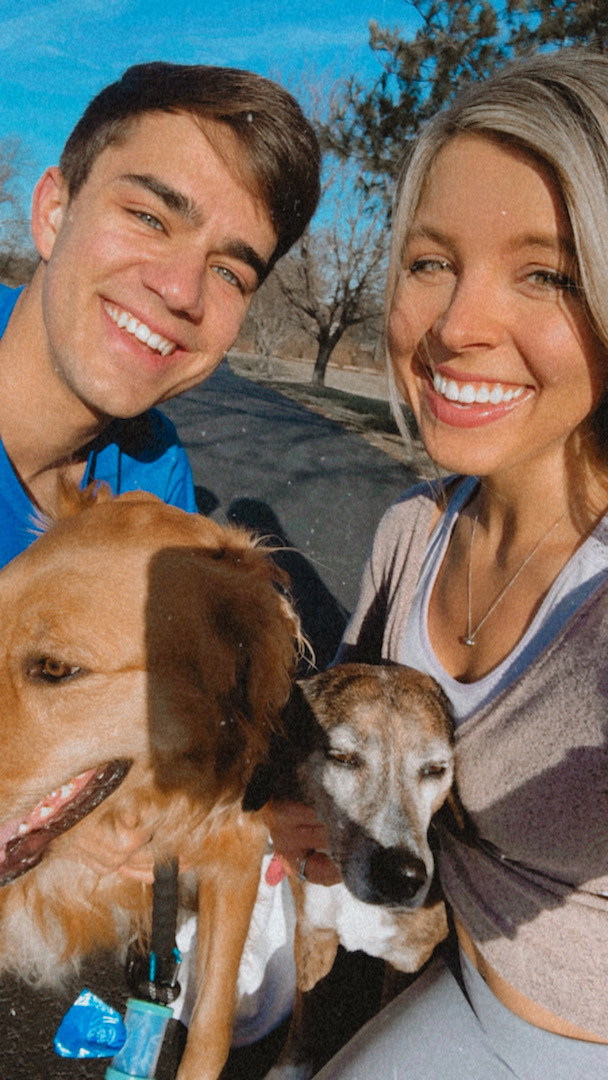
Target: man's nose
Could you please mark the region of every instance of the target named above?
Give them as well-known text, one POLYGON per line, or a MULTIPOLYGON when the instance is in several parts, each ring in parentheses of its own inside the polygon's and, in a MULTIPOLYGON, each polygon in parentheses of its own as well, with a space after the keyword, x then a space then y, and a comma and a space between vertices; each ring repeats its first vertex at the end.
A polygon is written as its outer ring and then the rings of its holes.
POLYGON ((172 312, 194 323, 201 322, 204 310, 204 295, 205 261, 199 256, 195 256, 182 252, 176 252, 172 258, 148 264, 143 271, 143 280, 146 287, 157 293, 172 312))

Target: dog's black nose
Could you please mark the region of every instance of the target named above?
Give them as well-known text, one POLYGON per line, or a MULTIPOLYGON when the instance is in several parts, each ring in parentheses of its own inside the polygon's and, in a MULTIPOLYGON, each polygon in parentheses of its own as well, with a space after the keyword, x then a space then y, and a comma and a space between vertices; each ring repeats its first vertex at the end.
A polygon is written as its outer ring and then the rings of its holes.
POLYGON ((409 851, 399 848, 379 849, 372 855, 370 867, 370 878, 380 898, 374 902, 398 905, 411 903, 428 883, 428 876, 424 862, 409 851))
POLYGON ((427 882, 427 875, 426 868, 422 860, 409 856, 404 862, 401 875, 404 885, 404 891, 407 898, 413 898, 418 892, 427 882))

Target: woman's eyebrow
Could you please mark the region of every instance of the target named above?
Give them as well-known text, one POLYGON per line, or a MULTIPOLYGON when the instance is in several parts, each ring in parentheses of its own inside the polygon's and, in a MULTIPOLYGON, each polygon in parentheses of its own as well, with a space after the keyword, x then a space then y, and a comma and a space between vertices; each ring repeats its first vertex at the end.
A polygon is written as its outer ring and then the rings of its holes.
POLYGON ((559 253, 563 252, 572 257, 576 257, 576 251, 574 243, 570 237, 558 234, 532 233, 525 233, 515 238, 511 246, 515 249, 532 248, 537 248, 548 251, 559 253))

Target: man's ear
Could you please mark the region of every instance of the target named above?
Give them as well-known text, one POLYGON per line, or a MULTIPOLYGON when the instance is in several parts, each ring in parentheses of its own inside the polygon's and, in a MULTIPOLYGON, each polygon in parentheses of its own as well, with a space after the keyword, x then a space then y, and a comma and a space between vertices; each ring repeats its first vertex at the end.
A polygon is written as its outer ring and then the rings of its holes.
POLYGON ((38 253, 44 261, 48 261, 50 257, 66 211, 69 199, 68 186, 58 166, 52 166, 45 171, 35 187, 32 200, 31 230, 38 253))

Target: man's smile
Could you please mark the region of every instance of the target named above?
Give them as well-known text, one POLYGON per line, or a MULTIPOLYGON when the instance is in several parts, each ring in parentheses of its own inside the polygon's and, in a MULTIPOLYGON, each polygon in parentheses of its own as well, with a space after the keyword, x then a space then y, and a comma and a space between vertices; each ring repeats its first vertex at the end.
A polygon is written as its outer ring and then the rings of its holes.
POLYGON ((145 324, 141 322, 130 313, 104 300, 104 308, 110 317, 120 329, 124 330, 151 349, 158 352, 163 356, 170 356, 177 347, 175 343, 153 331, 145 324))

